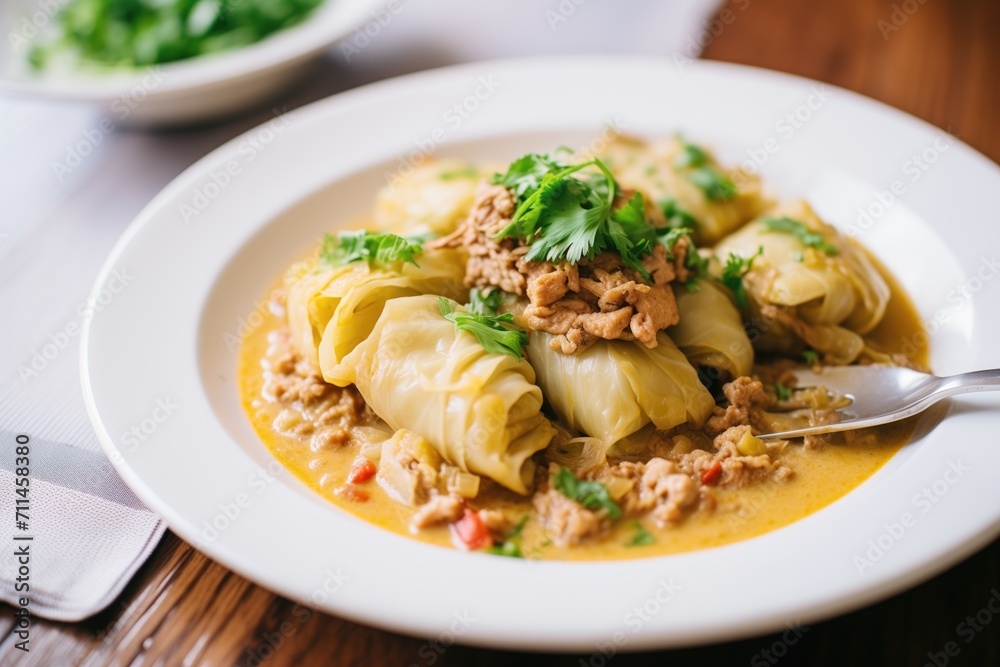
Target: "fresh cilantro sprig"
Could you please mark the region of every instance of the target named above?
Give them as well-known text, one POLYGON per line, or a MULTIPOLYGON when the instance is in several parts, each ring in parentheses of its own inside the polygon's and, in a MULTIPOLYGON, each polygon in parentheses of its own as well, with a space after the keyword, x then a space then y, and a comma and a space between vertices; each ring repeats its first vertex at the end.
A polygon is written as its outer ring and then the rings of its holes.
POLYGON ((491 316, 497 315, 499 310, 501 299, 501 290, 493 288, 479 289, 481 288, 472 288, 470 292, 469 302, 467 306, 469 310, 482 315, 491 316))
POLYGON ((621 510, 617 503, 613 500, 606 486, 602 483, 594 481, 582 481, 578 478, 567 468, 561 468, 554 478, 553 482, 556 490, 568 498, 591 510, 602 510, 612 520, 618 519, 621 515, 621 510))
POLYGON ((655 239, 652 227, 646 222, 644 201, 641 194, 637 194, 618 210, 611 211, 618 185, 607 167, 598 159, 571 166, 564 165, 545 155, 530 154, 515 161, 504 175, 496 175, 492 181, 510 189, 518 199, 518 205, 510 223, 496 235, 498 239, 516 237, 531 244, 526 258, 533 261, 541 261, 578 263, 584 257, 591 259, 601 252, 610 249, 617 251, 625 264, 648 279, 649 275, 640 258, 649 252, 655 239), (578 177, 579 172, 596 166, 600 174, 578 177))
POLYGON ((353 262, 364 261, 372 265, 383 265, 398 262, 410 263, 415 266, 419 266, 414 257, 423 251, 422 238, 414 237, 403 237, 387 233, 377 233, 362 230, 343 232, 336 236, 326 233, 320 252, 320 260, 330 266, 342 266, 353 262))
POLYGON ((839 253, 839 249, 834 245, 826 241, 822 235, 809 229, 806 225, 799 221, 788 217, 779 218, 763 218, 761 223, 768 232, 779 232, 793 235, 804 245, 818 250, 828 255, 835 255, 839 253))
POLYGON ((627 547, 635 547, 652 545, 656 543, 656 539, 638 520, 634 520, 633 525, 635 533, 631 539, 624 545, 627 547))
POLYGON ((681 169, 692 167, 701 167, 708 163, 709 157, 706 151, 698 146, 680 139, 681 146, 681 150, 675 158, 674 165, 676 168, 681 169))
POLYGON ((756 254, 748 258, 744 258, 731 252, 728 257, 721 276, 720 280, 733 294, 739 308, 747 307, 747 294, 743 279, 752 268, 754 260, 764 252, 761 246, 756 254))
POLYGON ((811 366, 818 364, 820 359, 819 353, 816 351, 811 349, 807 349, 802 352, 802 356, 805 362, 811 366))
POLYGON ((530 515, 525 515, 505 538, 503 542, 487 549, 488 552, 497 555, 518 558, 525 558, 521 548, 521 537, 524 529, 529 519, 530 515))
POLYGON ((526 332, 516 328, 507 328, 513 326, 513 314, 509 313, 491 316, 468 310, 456 311, 453 302, 441 296, 438 301, 440 312, 445 318, 455 324, 456 330, 465 331, 473 334, 487 352, 514 356, 519 362, 523 357, 523 349, 528 341, 526 332))

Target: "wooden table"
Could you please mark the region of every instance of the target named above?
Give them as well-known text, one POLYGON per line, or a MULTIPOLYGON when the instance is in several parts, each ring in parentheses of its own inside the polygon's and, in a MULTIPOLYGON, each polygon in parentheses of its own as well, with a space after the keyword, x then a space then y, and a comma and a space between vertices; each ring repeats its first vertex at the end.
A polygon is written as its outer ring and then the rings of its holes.
MULTIPOLYGON (((581 665, 581 656, 542 656, 452 647, 440 654, 425 641, 376 630, 304 609, 236 576, 168 533, 153 556, 110 609, 87 621, 70 625, 35 620, 30 655, 12 649, 10 608, 0 609, 0 664, 68 665, 140 664, 297 665, 581 665)), ((881 100, 949 130, 996 162, 1000 159, 1000 42, 994 34, 1000 23, 1000 1, 983 0, 736 0, 724 8, 731 12, 706 48, 705 57, 777 69, 839 85, 881 100), (893 1, 901 9, 893 16, 893 1)), ((931 664, 930 652, 943 666, 947 642, 955 642, 961 652, 947 664, 1000 665, 1000 617, 970 639, 956 628, 969 616, 975 616, 1000 589, 1000 541, 995 543, 947 573, 881 604, 808 628, 793 646, 782 645, 781 634, 692 650, 619 656, 615 665, 712 664, 856 665, 931 664)))

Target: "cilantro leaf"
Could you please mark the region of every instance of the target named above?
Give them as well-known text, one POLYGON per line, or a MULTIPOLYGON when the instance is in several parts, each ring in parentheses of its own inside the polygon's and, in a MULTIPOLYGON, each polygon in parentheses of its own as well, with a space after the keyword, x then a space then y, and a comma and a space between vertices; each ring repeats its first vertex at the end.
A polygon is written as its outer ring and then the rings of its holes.
POLYGON ((634 547, 651 545, 656 543, 655 537, 650 533, 646 529, 637 519, 632 523, 635 530, 634 536, 624 545, 627 547, 634 547))
POLYGON ((479 289, 481 288, 474 288, 470 290, 470 298, 467 306, 468 310, 482 315, 491 316, 497 315, 500 306, 501 296, 501 290, 493 288, 479 289))
POLYGON ((814 350, 808 349, 804 351, 803 350, 802 354, 804 361, 810 365, 816 365, 820 359, 819 354, 814 350))
POLYGON ((727 201, 735 197, 738 191, 732 181, 717 169, 711 166, 702 166, 690 170, 686 175, 687 179, 701 190, 710 201, 721 202, 727 201))
POLYGON ((688 212, 679 206, 674 198, 667 198, 660 201, 658 205, 660 209, 667 221, 669 227, 687 227, 691 229, 697 229, 700 224, 698 220, 688 212))
POLYGON ((761 246, 756 254, 748 258, 744 258, 731 252, 723 269, 721 281, 733 294, 739 307, 744 308, 747 304, 747 295, 743 279, 752 268, 754 260, 764 252, 761 246))
POLYGON ((359 261, 365 261, 372 265, 383 265, 399 262, 409 263, 419 267, 414 257, 423 251, 422 245, 423 239, 418 237, 404 237, 386 233, 377 233, 362 230, 358 231, 341 232, 337 237, 327 233, 324 238, 320 253, 320 261, 330 266, 340 266, 359 261))
POLYGON ((786 401, 790 399, 792 395, 792 389, 781 383, 777 382, 775 385, 775 390, 777 398, 781 401, 786 401))
POLYGON ((578 478, 567 468, 561 468, 554 478, 554 487, 564 496, 591 510, 603 510, 611 520, 618 519, 621 515, 621 510, 617 503, 613 500, 606 486, 602 483, 594 481, 582 481, 578 478))
POLYGON ((488 353, 508 354, 520 361, 523 357, 523 348, 528 342, 527 334, 523 330, 506 328, 513 323, 513 314, 509 313, 501 315, 489 316, 469 310, 456 311, 453 302, 441 296, 438 301, 441 314, 448 320, 454 323, 457 330, 472 333, 488 353))
POLYGON ((681 152, 675 157, 674 166, 679 169, 691 167, 700 167, 706 165, 709 161, 709 157, 706 151, 696 145, 680 140, 681 144, 681 152))
POLYGON ((613 247, 621 256, 624 263, 647 279, 649 275, 642 263, 641 256, 650 251, 653 235, 651 227, 646 223, 644 201, 638 193, 620 210, 612 211, 617 185, 608 168, 598 159, 571 166, 564 166, 544 156, 528 155, 514 162, 505 175, 493 177, 495 182, 511 189, 518 198, 519 203, 510 223, 495 236, 499 239, 517 237, 531 244, 526 258, 533 261, 568 262, 576 264, 584 257, 591 259, 599 253, 613 247), (582 178, 573 175, 589 167, 597 167, 601 174, 582 178))
POLYGON ((825 241, 824 237, 820 233, 812 231, 803 223, 788 217, 779 218, 765 218, 760 221, 768 232, 780 232, 793 235, 806 246, 814 248, 828 255, 835 255, 839 253, 839 249, 834 245, 825 241))
POLYGON ((488 552, 497 555, 518 558, 524 558, 520 543, 523 530, 531 515, 525 515, 505 538, 501 544, 493 546, 487 549, 488 552))

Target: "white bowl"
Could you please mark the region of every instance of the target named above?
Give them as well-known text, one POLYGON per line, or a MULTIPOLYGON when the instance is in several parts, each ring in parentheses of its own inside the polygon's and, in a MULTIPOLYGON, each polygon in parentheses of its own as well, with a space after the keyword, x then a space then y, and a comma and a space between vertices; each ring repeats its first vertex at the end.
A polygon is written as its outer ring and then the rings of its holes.
POLYGON ((138 70, 112 74, 94 74, 70 72, 33 72, 27 66, 21 38, 33 38, 33 30, 46 30, 54 20, 54 9, 66 3, 54 1, 41 3, 36 0, 8 0, 0 4, 0 32, 8 43, 0 51, 0 93, 51 100, 88 103, 100 107, 116 123, 134 126, 166 126, 190 124, 216 119, 256 105, 297 81, 313 58, 374 16, 375 12, 385 8, 385 0, 327 0, 300 24, 273 34, 258 43, 228 51, 138 70))
POLYGON ((916 437, 876 474, 834 504, 781 529, 744 542, 683 554, 618 562, 564 562, 519 560, 438 548, 372 526, 325 501, 280 466, 260 442, 240 406, 236 382, 236 339, 252 325, 255 305, 284 267, 303 255, 318 236, 369 211, 376 188, 421 153, 498 161, 564 144, 580 148, 612 121, 634 133, 655 137, 678 131, 717 148, 726 161, 761 161, 763 177, 786 197, 804 195, 833 223, 854 229, 914 297, 922 319, 935 321, 931 365, 942 374, 1000 366, 996 334, 1000 327, 1000 228, 994 222, 1000 170, 973 150, 925 123, 855 94, 799 78, 734 65, 602 56, 485 62, 417 74, 361 88, 293 111, 282 128, 261 127, 215 150, 169 184, 140 214, 106 262, 92 294, 97 308, 84 325, 81 356, 85 398, 96 431, 122 478, 175 532, 221 563, 263 586, 319 609, 370 624, 433 638, 507 648, 616 652, 719 641, 816 621, 889 596, 948 567, 994 538, 1000 530, 999 447, 993 446, 1000 419, 996 394, 961 397, 944 420, 925 419, 916 437), (165 398, 179 407, 140 444, 127 434, 165 398), (272 138, 251 162, 241 152, 266 134, 272 138), (858 209, 870 211, 874 222, 859 221, 858 209), (889 209, 875 203, 895 197, 889 209), (123 288, 118 271, 131 276, 123 288))

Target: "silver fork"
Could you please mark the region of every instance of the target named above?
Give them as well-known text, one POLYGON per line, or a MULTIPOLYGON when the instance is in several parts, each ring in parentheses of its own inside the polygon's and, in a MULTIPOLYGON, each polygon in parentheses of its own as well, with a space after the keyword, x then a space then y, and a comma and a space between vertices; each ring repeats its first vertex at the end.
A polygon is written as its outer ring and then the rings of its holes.
POLYGON ((846 366, 823 368, 820 373, 809 370, 796 370, 797 389, 820 386, 851 399, 851 404, 837 411, 841 418, 838 423, 815 426, 759 435, 761 439, 784 439, 849 430, 888 423, 916 415, 942 399, 959 394, 983 391, 1000 391, 1000 370, 984 370, 943 377, 927 374, 904 368, 883 366, 846 366))

